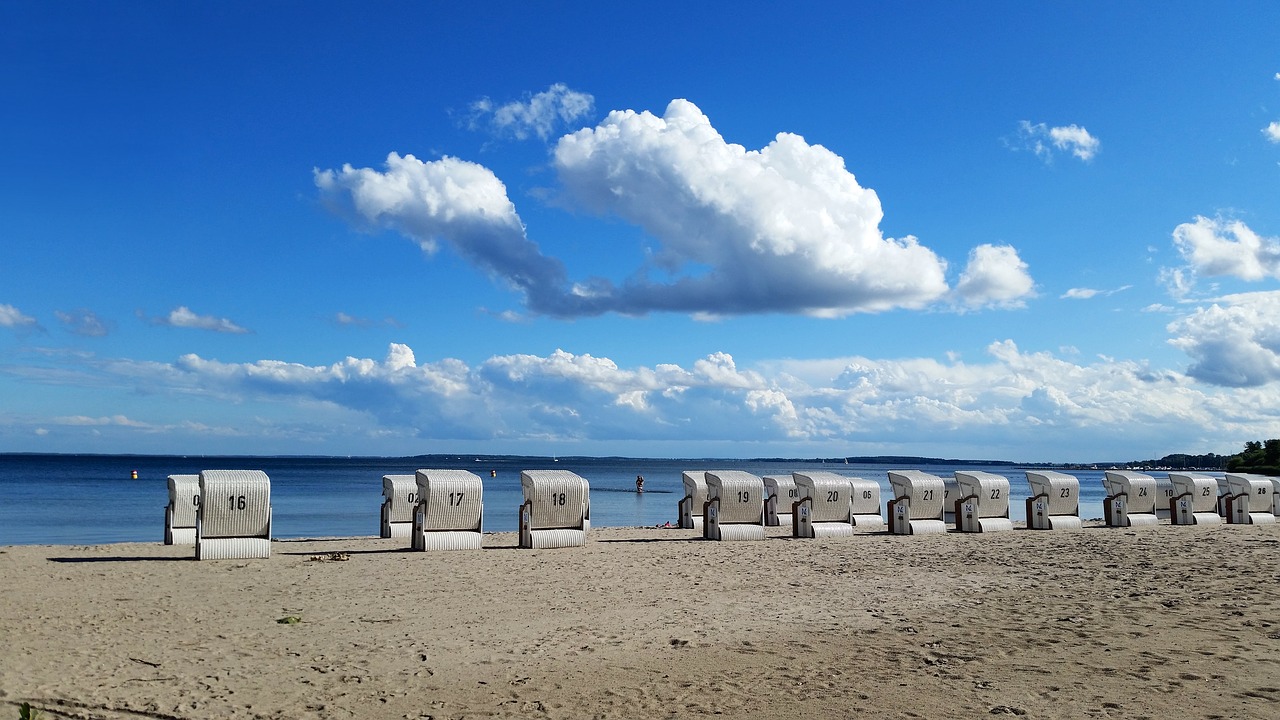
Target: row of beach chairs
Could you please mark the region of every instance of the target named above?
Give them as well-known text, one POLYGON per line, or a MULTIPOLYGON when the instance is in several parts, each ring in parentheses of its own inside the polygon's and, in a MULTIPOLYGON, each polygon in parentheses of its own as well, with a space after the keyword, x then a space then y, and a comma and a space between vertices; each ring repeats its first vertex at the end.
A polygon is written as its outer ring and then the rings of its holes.
MULTIPOLYGON (((270 480, 263 471, 211 470, 195 475, 173 475, 168 477, 169 503, 165 509, 165 544, 194 544, 196 559, 266 558, 270 556, 271 521, 270 480)), ((422 551, 480 549, 483 529, 483 485, 480 477, 466 470, 420 470, 414 475, 388 475, 383 477, 384 500, 381 512, 381 537, 410 539, 411 548, 422 551)), ((590 525, 589 484, 573 472, 558 470, 531 470, 520 473, 524 499, 519 511, 519 544, 526 548, 559 548, 585 545, 590 525)))
MULTIPOLYGON (((887 502, 887 524, 880 514, 880 488, 872 481, 822 471, 760 478, 743 471, 686 471, 681 475, 686 495, 678 503, 679 527, 692 529, 713 540, 763 539, 765 526, 791 524, 794 537, 808 538, 850 535, 855 527, 887 528, 892 534, 924 534, 946 532, 951 524, 958 532, 994 532, 1012 529, 1009 480, 1004 476, 982 471, 957 471, 953 480, 917 470, 896 470, 887 472, 894 497, 887 502)), ((1153 524, 1165 519, 1176 525, 1231 523, 1248 524, 1274 523, 1280 512, 1280 479, 1232 472, 1220 478, 1198 473, 1170 473, 1166 487, 1148 474, 1130 471, 1105 471, 1104 520, 1109 527, 1126 527, 1153 524)), ((1079 529, 1082 525, 1079 510, 1079 480, 1072 475, 1052 471, 1025 471, 1031 494, 1026 501, 1027 528, 1039 530, 1079 529)))
MULTIPOLYGON (((883 516, 879 483, 829 472, 798 472, 760 477, 746 471, 687 471, 681 474, 685 493, 678 503, 679 527, 696 530, 709 540, 762 540, 767 526, 791 526, 793 538, 826 538, 852 535, 855 528, 886 529, 893 534, 946 533, 951 525, 958 532, 998 532, 1012 529, 1009 480, 1004 476, 982 471, 957 471, 952 479, 914 470, 892 470, 887 473, 893 495, 883 516)), ((1130 471, 1105 471, 1104 520, 1109 527, 1152 525, 1166 518, 1175 525, 1234 523, 1274 523, 1280 512, 1280 478, 1230 473, 1221 478, 1195 473, 1171 473, 1165 486, 1148 474, 1130 471)), ((269 477, 261 471, 211 470, 195 475, 175 475, 168 477, 170 500, 165 510, 165 544, 194 544, 196 559, 265 558, 270 556, 271 513, 269 477)), ((419 470, 413 475, 384 475, 381 537, 408 538, 414 551, 480 549, 483 529, 483 484, 479 476, 465 470, 419 470)), ((589 482, 572 472, 561 470, 527 470, 520 473, 524 499, 519 510, 519 547, 544 549, 583 546, 590 528, 589 482)), ((1027 528, 1040 530, 1080 529, 1078 478, 1058 471, 1025 471, 1032 495, 1026 499, 1027 528)))

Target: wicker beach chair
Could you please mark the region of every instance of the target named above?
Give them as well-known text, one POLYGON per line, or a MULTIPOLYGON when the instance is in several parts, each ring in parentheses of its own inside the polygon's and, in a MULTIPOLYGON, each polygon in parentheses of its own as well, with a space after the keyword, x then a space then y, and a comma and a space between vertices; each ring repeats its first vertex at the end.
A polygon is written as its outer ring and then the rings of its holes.
POLYGON ((955 475, 959 488, 959 498, 954 502, 957 531, 966 532, 994 532, 1013 529, 1009 508, 1009 480, 1001 475, 979 471, 956 471, 955 475))
POLYGON ((1170 501, 1170 522, 1175 525, 1209 525, 1220 524, 1224 521, 1217 511, 1218 497, 1218 484, 1216 478, 1202 474, 1169 472, 1169 478, 1174 493, 1170 501))
POLYGON ((684 471, 681 475, 685 494, 678 504, 679 528, 692 529, 702 533, 704 525, 703 511, 707 500, 707 491, 705 475, 705 471, 684 471))
POLYGON ((1269 524, 1277 522, 1274 512, 1274 486, 1270 478, 1251 474, 1227 473, 1225 477, 1228 483, 1230 494, 1227 500, 1227 522, 1234 524, 1269 524))
POLYGON ((943 512, 940 518, 948 525, 956 525, 955 506, 955 502, 961 495, 959 483, 954 476, 942 477, 944 483, 943 502, 943 512))
POLYGON ((943 519, 946 485, 941 477, 916 470, 888 471, 888 476, 894 497, 888 506, 889 532, 895 534, 929 534, 946 532, 947 528, 943 519))
POLYGON ((792 507, 799 498, 799 493, 796 483, 792 475, 768 475, 763 477, 765 496, 764 522, 766 526, 792 526, 792 507))
POLYGON ((199 475, 171 475, 167 478, 169 501, 165 509, 164 545, 194 545, 196 538, 197 519, 200 501, 199 475))
POLYGON ((706 471, 706 478, 708 498, 704 511, 704 538, 710 540, 763 540, 765 536, 763 520, 764 502, 764 486, 763 479, 746 471, 706 471))
POLYGON ((1228 502, 1232 494, 1230 484, 1225 475, 1217 478, 1217 490, 1218 494, 1216 506, 1218 514, 1226 521, 1229 514, 1228 502))
POLYGON ((1072 475, 1053 471, 1025 471, 1027 480, 1031 490, 1031 495, 1026 501, 1027 528, 1039 530, 1078 530, 1083 526, 1079 514, 1079 480, 1072 475))
POLYGON ((416 501, 410 533, 412 549, 422 551, 449 550, 476 550, 481 549, 483 517, 483 484, 480 477, 466 470, 445 470, 420 469, 414 474, 416 501))
POLYGON ((380 537, 385 538, 409 538, 413 529, 414 514, 418 497, 417 481, 415 475, 384 475, 382 479, 384 499, 381 508, 380 537))
POLYGON ((824 538, 849 536, 853 534, 853 519, 851 513, 851 483, 849 478, 830 472, 792 472, 799 498, 794 504, 792 537, 803 538, 824 538))
POLYGON ((851 518, 854 526, 875 529, 879 529, 885 526, 884 518, 881 512, 881 488, 877 482, 859 477, 848 477, 851 489, 851 518))
POLYGON ((1102 481, 1106 495, 1104 499, 1104 517, 1108 527, 1126 527, 1157 524, 1159 520, 1156 511, 1158 492, 1157 483, 1153 477, 1144 473, 1133 471, 1107 470, 1102 481))
POLYGON ((584 546, 589 528, 589 487, 587 481, 573 472, 562 470, 527 470, 521 472, 521 481, 524 497, 519 519, 519 546, 523 548, 547 549, 584 546))
POLYGON ((199 509, 195 547, 197 560, 270 558, 272 508, 270 500, 270 481, 265 472, 246 470, 204 470, 199 475, 201 501, 199 509))

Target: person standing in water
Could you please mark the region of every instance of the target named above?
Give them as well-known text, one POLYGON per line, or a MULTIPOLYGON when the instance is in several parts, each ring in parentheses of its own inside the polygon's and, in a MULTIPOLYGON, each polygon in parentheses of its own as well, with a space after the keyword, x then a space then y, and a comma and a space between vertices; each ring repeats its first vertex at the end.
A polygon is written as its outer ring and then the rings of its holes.
POLYGON ((644 493, 644 479, 642 475, 637 475, 636 482, 636 493, 644 493))

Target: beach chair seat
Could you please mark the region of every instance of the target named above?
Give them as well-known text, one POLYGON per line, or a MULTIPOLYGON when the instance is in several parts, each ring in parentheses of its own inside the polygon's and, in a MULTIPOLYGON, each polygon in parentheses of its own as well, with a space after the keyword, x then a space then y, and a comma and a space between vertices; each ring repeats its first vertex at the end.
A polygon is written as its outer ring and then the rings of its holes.
POLYGON ((1071 475, 1054 471, 1024 471, 1032 494, 1026 501, 1027 528, 1039 530, 1075 530, 1082 528, 1082 522, 1079 516, 1079 480, 1071 475))
POLYGON ((834 473, 817 471, 819 472, 793 472, 794 482, 799 498, 794 504, 793 510, 792 535, 798 538, 818 538, 847 537, 853 534, 853 522, 851 512, 851 496, 852 486, 849 478, 834 473))
POLYGON ((768 475, 763 477, 765 496, 764 522, 766 526, 779 526, 788 527, 792 525, 792 507, 800 498, 795 479, 790 475, 768 475))
POLYGON ((705 471, 685 471, 681 475, 685 494, 678 504, 678 523, 680 528, 692 529, 702 533, 704 520, 703 513, 707 498, 705 471))
POLYGON ((1202 474, 1169 472, 1173 496, 1170 500, 1170 520, 1173 525, 1211 525, 1220 524, 1224 521, 1217 511, 1218 497, 1218 483, 1216 478, 1202 474))
POLYGON ((1171 521, 1172 515, 1172 501, 1176 493, 1169 477, 1155 477, 1156 487, 1156 492, 1155 513, 1158 519, 1163 520, 1171 521))
POLYGON ((706 476, 708 499, 704 509, 704 538, 710 540, 736 541, 741 540, 761 540, 765 539, 764 522, 764 484, 762 478, 744 471, 706 471, 706 476))
POLYGON ((946 490, 946 484, 941 477, 916 470, 892 470, 887 473, 894 497, 888 507, 889 532, 893 534, 929 534, 946 532, 947 526, 943 519, 946 490))
POLYGON ((418 491, 415 475, 384 475, 382 479, 384 499, 381 508, 380 538, 409 538, 413 530, 414 513, 417 505, 418 491))
POLYGON ((954 501, 957 530, 963 532, 995 532, 1013 529, 1009 508, 1009 481, 1005 476, 981 471, 956 471, 955 476, 959 489, 959 497, 954 501))
POLYGON ((483 536, 483 484, 480 477, 466 470, 448 469, 419 469, 414 476, 414 492, 416 499, 410 531, 411 547, 419 551, 456 550, 480 550, 483 536))
POLYGON ((199 475, 200 502, 195 547, 197 559, 265 559, 270 557, 272 509, 270 499, 270 481, 265 472, 248 470, 204 470, 199 475))
POLYGON ((1227 522, 1234 524, 1271 524, 1276 522, 1273 503, 1274 485, 1270 478, 1260 475, 1233 473, 1227 473, 1225 477, 1228 483, 1230 494, 1227 500, 1227 522))
POLYGON ((956 525, 955 506, 955 502, 961 495, 959 484, 955 476, 943 477, 944 487, 943 511, 940 517, 947 525, 956 525))
POLYGON ((1108 527, 1128 527, 1157 524, 1159 520, 1156 511, 1158 492, 1157 483, 1152 476, 1136 471, 1107 470, 1104 475, 1103 484, 1106 496, 1104 500, 1104 518, 1108 527))
POLYGON ((1217 487, 1218 495, 1216 508, 1218 513, 1225 521, 1228 516, 1228 502, 1231 495, 1231 491, 1230 484, 1225 475, 1217 478, 1217 487))
POLYGON ((851 505, 850 512, 852 521, 855 527, 861 527, 873 529, 882 529, 885 525, 884 518, 881 513, 881 488, 877 482, 859 477, 849 477, 851 505))
POLYGON ((524 498, 519 517, 519 546, 523 548, 548 549, 585 546, 589 526, 589 486, 585 479, 570 471, 560 470, 527 470, 521 472, 521 482, 524 498))
POLYGON ((169 501, 165 509, 164 545, 194 545, 196 540, 197 517, 200 501, 199 475, 171 475, 167 478, 169 501))

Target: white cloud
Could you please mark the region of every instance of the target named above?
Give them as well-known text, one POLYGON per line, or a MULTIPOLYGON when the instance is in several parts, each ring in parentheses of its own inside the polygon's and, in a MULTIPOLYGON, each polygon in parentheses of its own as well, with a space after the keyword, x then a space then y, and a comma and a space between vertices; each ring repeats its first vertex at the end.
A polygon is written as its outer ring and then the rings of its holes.
POLYGON ((437 251, 439 241, 446 241, 460 256, 496 278, 500 278, 525 295, 526 302, 536 311, 554 315, 571 315, 579 313, 578 300, 565 292, 566 280, 563 265, 557 260, 543 255, 537 245, 526 237, 524 227, 502 183, 487 167, 450 157, 426 162, 392 152, 388 155, 385 172, 346 165, 339 171, 316 169, 313 177, 325 200, 339 212, 368 227, 393 229, 414 239, 428 254, 437 251))
POLYGON ((1060 296, 1060 299, 1090 299, 1103 293, 1102 290, 1087 288, 1071 288, 1060 296))
POLYGON ((181 306, 171 311, 167 316, 153 319, 152 323, 173 327, 206 330, 215 332, 233 334, 245 334, 251 332, 228 319, 205 315, 198 315, 185 306, 181 306))
POLYGON ((1175 247, 1194 273, 1209 276, 1230 276, 1249 281, 1255 281, 1267 278, 1280 278, 1280 239, 1261 237, 1242 222, 1207 218, 1198 215, 1193 222, 1180 224, 1173 230, 1173 240, 1175 247))
POLYGON ((56 318, 65 325, 68 330, 74 334, 89 337, 104 337, 110 332, 112 324, 99 317, 92 311, 85 309, 78 309, 71 311, 55 311, 56 318))
POLYGON ((80 415, 55 418, 51 421, 56 424, 68 426, 121 426, 141 429, 150 427, 148 424, 131 419, 123 415, 93 417, 80 415))
MULTIPOLYGON (((99 372, 185 403, 207 400, 219 407, 274 407, 273 419, 254 430, 259 434, 318 442, 346 441, 352 433, 449 441, 465 440, 514 446, 551 442, 614 447, 660 442, 692 443, 702 447, 770 443, 778 447, 840 447, 864 443, 936 454, 960 446, 1027 460, 1026 447, 1051 448, 1062 458, 1132 457, 1134 447, 1187 448, 1238 436, 1263 436, 1280 418, 1280 382, 1228 388, 1197 384, 1194 377, 1152 368, 1142 362, 1098 358, 1084 362, 1045 352, 1024 352, 1011 341, 991 343, 983 360, 853 357, 765 362, 747 369, 726 353, 714 353, 685 366, 669 364, 627 368, 605 357, 556 351, 548 355, 500 355, 473 365, 454 359, 422 360, 407 345, 391 344, 384 360, 350 357, 328 365, 314 366, 275 360, 230 364, 187 354, 173 363, 115 361, 98 365, 99 372), (330 427, 313 423, 319 417, 342 419, 330 427)), ((39 420, 38 427, 73 424, 156 433, 196 433, 171 423, 144 423, 127 418, 77 417, 39 420)), ((182 415, 200 417, 184 405, 182 415)))
POLYGON ((839 156, 794 134, 781 133, 765 148, 750 151, 725 141, 697 107, 686 100, 673 100, 662 118, 647 112, 614 111, 600 125, 562 137, 555 149, 555 165, 568 194, 579 204, 596 213, 618 216, 643 228, 662 244, 652 266, 641 270, 618 289, 614 307, 621 312, 642 312, 661 309, 719 314, 762 312, 798 312, 835 316, 900 307, 923 307, 946 293, 945 263, 913 237, 886 239, 878 228, 883 213, 876 191, 861 187, 839 156), (672 282, 654 282, 649 276, 669 274, 672 282))
POLYGON ((1091 288, 1071 288, 1061 295, 1059 299, 1072 299, 1085 300, 1100 296, 1106 297, 1119 293, 1132 288, 1132 285, 1126 285, 1110 290, 1106 290, 1091 288))
POLYGON ((1280 380, 1280 290, 1224 296, 1208 307, 1197 308, 1194 312, 1169 324, 1168 331, 1174 336, 1169 342, 1189 355, 1194 360, 1187 373, 1192 377, 1212 384, 1234 387, 1257 387, 1280 380))
POLYGON ((1023 307, 1025 298, 1034 297, 1034 282, 1027 271, 1028 267, 1011 246, 998 246, 983 244, 973 249, 970 253, 967 266, 956 285, 955 294, 961 303, 969 307, 1023 307))
POLYGON ((1052 161, 1054 150, 1067 152, 1085 162, 1091 161, 1100 150, 1100 140, 1093 136, 1083 127, 1074 125, 1051 127, 1043 123, 1033 124, 1025 120, 1019 122, 1019 135, 1023 149, 1028 149, 1047 161, 1052 161))
POLYGON ((1280 143, 1280 121, 1273 121, 1265 128, 1262 131, 1265 137, 1272 143, 1280 143))
POLYGON ((22 313, 19 309, 12 305, 6 304, 0 304, 0 327, 24 329, 33 329, 38 327, 36 320, 32 317, 22 313))
POLYGON ((393 317, 388 317, 381 321, 377 321, 369 318, 351 315, 345 312, 339 311, 334 314, 330 319, 333 324, 339 327, 369 328, 379 325, 384 325, 394 327, 401 327, 401 323, 393 317))
POLYGON ((525 100, 496 105, 487 97, 473 103, 470 108, 469 124, 473 130, 486 123, 497 134, 522 140, 534 135, 544 140, 548 139, 558 128, 582 119, 593 111, 594 99, 590 94, 571 90, 564 83, 557 83, 525 100))
MULTIPOLYGON (((683 312, 699 317, 778 312, 830 317, 900 308, 921 308, 948 297, 945 262, 913 237, 885 238, 878 227, 883 213, 875 191, 861 187, 838 155, 786 132, 756 152, 726 142, 693 103, 675 99, 662 119, 647 112, 613 112, 599 125, 560 138, 554 153, 565 200, 597 214, 616 216, 641 227, 659 244, 647 261, 619 281, 594 276, 570 281, 560 260, 545 255, 528 236, 503 183, 486 167, 450 157, 428 162, 391 152, 384 172, 368 168, 315 171, 315 183, 331 206, 363 226, 396 230, 416 240, 429 253, 445 242, 467 261, 518 289, 531 312, 563 317, 616 313, 683 312)), ((1013 248, 984 247, 964 279, 963 299, 973 305, 1015 305, 1030 292, 1031 282, 1013 248)))

